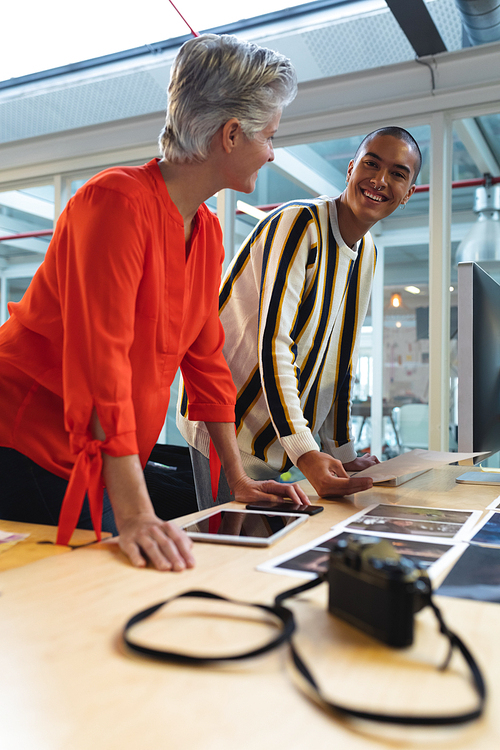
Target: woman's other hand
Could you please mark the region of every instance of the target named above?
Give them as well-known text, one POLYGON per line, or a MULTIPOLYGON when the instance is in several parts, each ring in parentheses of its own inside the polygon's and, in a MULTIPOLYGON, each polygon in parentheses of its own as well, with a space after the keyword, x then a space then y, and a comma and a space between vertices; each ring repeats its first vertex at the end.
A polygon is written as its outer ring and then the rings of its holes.
POLYGON ((195 562, 191 551, 192 543, 189 537, 173 523, 164 521, 156 516, 147 489, 141 465, 137 455, 114 457, 103 452, 103 475, 113 509, 116 524, 119 534, 119 546, 136 567, 145 567, 148 561, 158 570, 166 570, 180 571, 194 566, 195 562))
POLYGON ((119 545, 121 549, 128 557, 133 565, 137 567, 145 567, 148 561, 158 570, 165 571, 181 571, 185 569, 194 567, 195 561, 192 552, 192 541, 184 531, 171 522, 164 521, 152 514, 138 514, 119 524, 119 545))

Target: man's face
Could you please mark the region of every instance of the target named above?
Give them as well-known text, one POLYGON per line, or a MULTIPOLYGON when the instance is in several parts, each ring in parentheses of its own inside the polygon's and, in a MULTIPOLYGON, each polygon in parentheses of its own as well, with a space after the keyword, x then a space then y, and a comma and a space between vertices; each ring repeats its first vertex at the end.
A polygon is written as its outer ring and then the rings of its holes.
POLYGON ((404 205, 415 190, 415 186, 411 185, 418 158, 416 152, 402 140, 388 135, 379 135, 374 137, 364 145, 356 160, 350 162, 347 174, 347 187, 345 192, 348 206, 359 220, 371 225, 390 215, 400 204, 404 205))

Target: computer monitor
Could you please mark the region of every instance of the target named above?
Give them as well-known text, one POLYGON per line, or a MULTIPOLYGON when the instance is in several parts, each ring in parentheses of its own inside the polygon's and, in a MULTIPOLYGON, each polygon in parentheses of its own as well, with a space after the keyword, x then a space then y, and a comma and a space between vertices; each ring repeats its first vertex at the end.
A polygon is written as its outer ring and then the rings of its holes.
POLYGON ((500 285, 475 262, 463 262, 458 264, 458 452, 486 451, 490 454, 500 451, 500 285))

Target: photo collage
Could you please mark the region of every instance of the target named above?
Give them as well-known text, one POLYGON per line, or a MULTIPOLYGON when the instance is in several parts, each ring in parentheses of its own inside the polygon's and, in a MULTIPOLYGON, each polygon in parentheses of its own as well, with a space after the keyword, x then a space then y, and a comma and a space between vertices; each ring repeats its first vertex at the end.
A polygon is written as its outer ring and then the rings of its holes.
POLYGON ((445 570, 453 566, 436 593, 446 596, 500 602, 500 496, 489 508, 489 513, 480 521, 481 511, 470 511, 426 507, 379 504, 366 508, 333 527, 329 532, 305 545, 268 561, 257 568, 261 571, 310 579, 327 572, 332 548, 341 540, 353 535, 375 540, 386 539, 397 552, 428 573, 431 579, 435 579, 445 570))

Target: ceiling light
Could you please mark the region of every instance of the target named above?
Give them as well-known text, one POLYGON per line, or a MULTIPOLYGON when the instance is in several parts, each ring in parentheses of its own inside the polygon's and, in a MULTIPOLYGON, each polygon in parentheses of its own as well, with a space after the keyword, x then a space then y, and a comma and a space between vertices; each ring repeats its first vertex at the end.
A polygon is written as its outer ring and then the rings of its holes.
POLYGON ((402 305, 402 299, 400 294, 398 293, 393 293, 391 296, 390 302, 390 306, 394 308, 400 308, 402 305))
POLYGON ((413 286, 410 285, 410 286, 405 287, 405 291, 406 291, 412 294, 419 294, 421 291, 419 287, 413 286))
POLYGON ((485 186, 476 188, 473 211, 477 214, 477 218, 469 231, 459 245, 456 254, 456 262, 472 261, 480 263, 500 260, 500 184, 491 185, 491 175, 485 175, 485 186))

